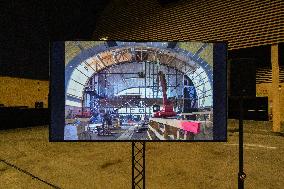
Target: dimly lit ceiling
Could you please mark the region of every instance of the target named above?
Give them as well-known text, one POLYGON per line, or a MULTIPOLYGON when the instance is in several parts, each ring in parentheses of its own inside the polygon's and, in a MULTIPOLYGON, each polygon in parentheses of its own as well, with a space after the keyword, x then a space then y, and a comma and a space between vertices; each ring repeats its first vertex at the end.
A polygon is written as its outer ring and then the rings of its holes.
POLYGON ((33 79, 48 80, 49 78, 49 40, 86 39, 90 39, 95 28, 97 18, 111 0, 76 1, 74 0, 62 0, 37 1, 33 0, 31 1, 7 1, 7 3, 2 4, 1 15, 3 16, 1 19, 1 34, 5 33, 5 36, 0 35, 1 45, 0 49, 1 53, 1 57, 0 76, 5 76, 29 78, 33 79))

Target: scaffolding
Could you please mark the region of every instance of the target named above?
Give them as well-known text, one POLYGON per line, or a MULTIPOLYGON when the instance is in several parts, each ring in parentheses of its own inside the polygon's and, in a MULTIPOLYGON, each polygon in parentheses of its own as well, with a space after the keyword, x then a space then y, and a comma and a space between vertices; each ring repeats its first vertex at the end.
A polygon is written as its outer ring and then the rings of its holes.
MULTIPOLYGON (((157 102, 161 104, 161 91, 159 90, 160 86, 157 82, 158 71, 163 70, 166 74, 168 92, 169 96, 176 106, 181 106, 180 102, 182 98, 184 98, 182 89, 183 85, 183 74, 176 69, 163 65, 159 65, 156 63, 148 61, 145 61, 140 63, 126 63, 123 67, 123 64, 112 67, 112 69, 102 71, 97 73, 90 78, 88 84, 89 87, 88 92, 85 89, 85 94, 90 95, 90 89, 96 94, 98 99, 100 97, 104 100, 100 100, 100 108, 110 108, 112 105, 112 109, 118 109, 124 107, 126 107, 134 101, 129 98, 128 105, 126 104, 125 99, 121 99, 117 98, 118 94, 124 91, 133 88, 137 88, 140 96, 140 100, 144 106, 144 117, 147 113, 146 108, 152 106, 157 103, 157 102), (140 67, 137 72, 133 72, 135 71, 130 68, 126 68, 132 64, 136 64, 137 67, 140 67), (107 104, 101 102, 111 102, 112 99, 118 102, 115 104, 111 103, 107 104), (99 82, 93 82, 95 81, 94 77, 99 82), (146 93, 148 89, 151 93, 146 93), (119 78, 123 78, 123 80, 119 80, 119 78), (143 93, 141 89, 144 89, 143 93), (112 91, 112 94, 109 92, 112 91)), ((94 97, 90 97, 86 98, 84 94, 83 100, 87 100, 91 99, 94 103, 94 97)), ((91 103, 90 108, 95 106, 91 103)), ((84 104, 86 105, 90 104, 85 102, 84 104)), ((130 96, 134 94, 129 95, 130 96)))
MULTIPOLYGON (((212 88, 207 88, 211 83, 208 78, 208 70, 210 66, 206 65, 206 71, 200 64, 207 64, 200 61, 197 56, 193 56, 181 49, 177 48, 173 51, 161 46, 157 45, 157 47, 152 46, 148 48, 143 46, 130 46, 135 43, 123 43, 121 49, 109 49, 102 54, 98 53, 94 58, 95 62, 95 67, 90 66, 93 62, 83 61, 84 69, 94 70, 94 72, 88 80, 87 84, 75 80, 76 84, 90 86, 90 90, 95 93, 91 94, 90 91, 84 90, 83 92, 82 105, 91 109, 94 108, 94 99, 93 95, 97 94, 96 98, 105 99, 99 101, 99 105, 102 109, 106 108, 115 109, 124 108, 127 104, 111 107, 112 104, 103 103, 115 98, 118 94, 130 89, 137 88, 136 92, 141 96, 141 100, 144 107, 144 117, 147 113, 146 108, 154 105, 153 99, 156 99, 160 104, 161 92, 159 84, 157 80, 158 72, 161 71, 165 74, 167 82, 167 93, 170 100, 174 102, 175 112, 184 112, 185 101, 192 101, 199 107, 203 107, 208 101, 208 97, 212 98, 212 88), (185 80, 198 80, 191 84, 196 89, 195 97, 186 97, 184 93, 189 91, 185 91, 185 80)), ((67 98, 72 98, 72 94, 67 94, 67 98)), ((84 75, 82 71, 79 72, 84 75)))

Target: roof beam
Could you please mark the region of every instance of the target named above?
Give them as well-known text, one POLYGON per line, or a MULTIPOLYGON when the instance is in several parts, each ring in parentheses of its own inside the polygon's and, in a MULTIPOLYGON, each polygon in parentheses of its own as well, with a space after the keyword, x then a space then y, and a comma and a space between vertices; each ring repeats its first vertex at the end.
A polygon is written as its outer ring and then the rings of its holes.
MULTIPOLYGON (((88 66, 96 73, 96 70, 85 60, 84 59, 83 63, 88 66)), ((88 68, 87 70, 85 66, 84 68, 88 71, 88 68)))
POLYGON ((197 57, 208 45, 207 43, 204 43, 195 53, 193 56, 193 57, 197 57))
POLYGON ((80 49, 82 52, 84 49, 84 47, 78 42, 80 41, 75 41, 75 43, 80 49))
POLYGON ((74 68, 86 77, 88 78, 89 77, 77 68, 74 68))
POLYGON ((106 67, 107 67, 105 63, 104 63, 102 58, 101 58, 99 54, 96 55, 98 56, 96 56, 100 62, 101 63, 106 67))
POLYGON ((169 57, 173 57, 166 63, 171 66, 171 64, 176 57, 177 56, 171 56, 169 57))
POLYGON ((116 51, 112 51, 112 55, 114 60, 115 60, 115 63, 119 63, 119 61, 117 57, 116 51))
POLYGON ((73 81, 83 86, 85 86, 85 85, 77 81, 78 80, 70 79, 73 81))

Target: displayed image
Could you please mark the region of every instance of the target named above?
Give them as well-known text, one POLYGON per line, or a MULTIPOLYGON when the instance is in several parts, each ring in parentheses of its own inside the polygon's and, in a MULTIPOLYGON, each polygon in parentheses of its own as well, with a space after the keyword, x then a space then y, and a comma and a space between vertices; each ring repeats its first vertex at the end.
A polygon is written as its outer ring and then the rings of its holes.
POLYGON ((213 64, 213 43, 191 42, 136 42, 114 41, 65 41, 65 117, 64 140, 91 140, 95 141, 108 140, 114 141, 125 140, 144 140, 148 141, 173 140, 213 140, 213 64))

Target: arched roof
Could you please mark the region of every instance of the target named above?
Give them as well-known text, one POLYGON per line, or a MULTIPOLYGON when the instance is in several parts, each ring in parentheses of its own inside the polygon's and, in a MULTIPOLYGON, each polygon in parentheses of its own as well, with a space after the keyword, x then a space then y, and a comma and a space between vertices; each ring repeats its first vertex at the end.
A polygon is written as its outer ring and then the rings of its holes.
MULTIPOLYGON (((71 41, 66 43, 65 50, 66 69, 65 70, 65 85, 66 95, 69 101, 75 101, 79 102, 82 98, 84 87, 92 75, 112 66, 125 62, 133 63, 140 61, 159 62, 160 64, 172 67, 185 74, 191 79, 198 90, 198 96, 212 96, 213 78, 213 70, 212 65, 213 60, 207 61, 199 57, 199 52, 191 52, 185 49, 185 47, 190 48, 198 43, 190 42, 177 43, 174 47, 169 48, 169 42, 126 42, 116 41, 114 46, 110 47, 106 41, 96 41, 92 42, 78 41, 71 41)), ((202 48, 210 47, 210 44, 203 43, 198 51, 202 48)))

